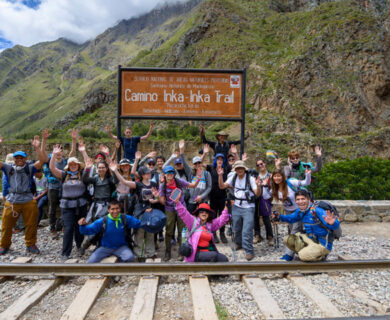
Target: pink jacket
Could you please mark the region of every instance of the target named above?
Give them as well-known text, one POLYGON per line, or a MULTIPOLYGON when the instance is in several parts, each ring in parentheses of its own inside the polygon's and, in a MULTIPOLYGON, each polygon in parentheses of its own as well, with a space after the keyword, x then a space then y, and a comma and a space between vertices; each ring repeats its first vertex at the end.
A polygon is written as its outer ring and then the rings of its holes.
MULTIPOLYGON (((194 223, 194 219, 197 219, 198 222, 196 226, 200 226, 200 219, 194 216, 189 213, 185 206, 183 206, 179 201, 176 205, 176 210, 178 214, 185 224, 190 231, 194 223)), ((214 232, 219 229, 227 223, 230 217, 227 210, 223 210, 222 214, 218 218, 213 219, 211 223, 207 223, 211 231, 214 232)), ((185 262, 194 262, 199 240, 201 233, 201 229, 199 229, 193 233, 188 241, 190 245, 191 245, 193 249, 193 254, 189 257, 185 257, 185 262)), ((213 234, 212 240, 214 244, 213 234)))

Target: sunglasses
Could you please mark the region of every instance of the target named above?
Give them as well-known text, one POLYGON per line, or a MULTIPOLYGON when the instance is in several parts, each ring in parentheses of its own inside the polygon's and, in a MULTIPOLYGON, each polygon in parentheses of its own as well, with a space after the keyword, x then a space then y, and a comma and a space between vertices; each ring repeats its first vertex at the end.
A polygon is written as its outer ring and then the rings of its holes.
POLYGON ((291 160, 299 160, 299 157, 292 157, 291 160))
POLYGON ((234 158, 228 158, 228 160, 229 162, 234 161, 234 158))
POLYGON ((155 166, 157 164, 153 163, 149 163, 149 166, 155 166))
POLYGON ((199 213, 205 213, 209 214, 209 212, 205 210, 199 210, 199 213))
POLYGON ((256 166, 258 167, 266 165, 263 163, 258 163, 256 166))
POLYGON ((194 165, 198 165, 202 163, 201 162, 198 162, 194 163, 194 165))

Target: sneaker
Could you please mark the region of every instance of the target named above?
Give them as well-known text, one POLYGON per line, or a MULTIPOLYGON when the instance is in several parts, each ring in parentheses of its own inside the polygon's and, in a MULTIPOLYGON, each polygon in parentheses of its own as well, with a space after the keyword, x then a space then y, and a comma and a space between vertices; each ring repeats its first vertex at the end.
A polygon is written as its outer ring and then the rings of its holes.
POLYGON ((83 256, 85 253, 85 251, 83 247, 79 247, 81 248, 77 248, 77 249, 79 256, 83 256))
POLYGON ((274 238, 270 236, 267 238, 268 244, 269 246, 273 246, 274 244, 274 238))
POLYGON ((238 244, 235 244, 235 250, 237 250, 237 251, 242 249, 242 246, 238 244))
POLYGON ((220 240, 223 241, 221 242, 225 244, 229 242, 228 241, 224 233, 225 232, 220 232, 220 240))
POLYGON ((171 258, 171 252, 170 251, 166 251, 164 256, 163 261, 169 261, 171 258))
POLYGON ((36 254, 40 254, 40 251, 36 245, 31 245, 33 246, 28 246, 26 247, 26 251, 29 253, 36 254))
POLYGON ((253 244, 255 244, 259 243, 264 239, 259 235, 255 235, 254 237, 253 244))
POLYGON ((280 260, 291 261, 293 260, 293 257, 287 254, 284 255, 284 256, 280 258, 280 260))
POLYGON ((9 250, 9 248, 0 248, 0 256, 3 255, 5 255, 9 250))
POLYGON ((214 243, 220 243, 219 239, 215 231, 213 234, 214 243))
POLYGON ((70 256, 66 255, 62 255, 61 257, 61 261, 64 262, 70 259, 70 256))
POLYGON ((254 257, 254 255, 249 253, 247 253, 245 257, 247 261, 251 261, 254 257))

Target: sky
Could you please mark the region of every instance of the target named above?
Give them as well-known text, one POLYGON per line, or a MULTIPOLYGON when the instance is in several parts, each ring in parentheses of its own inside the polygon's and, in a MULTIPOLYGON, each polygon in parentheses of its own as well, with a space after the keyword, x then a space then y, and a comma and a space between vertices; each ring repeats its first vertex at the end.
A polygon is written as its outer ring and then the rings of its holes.
POLYGON ((79 44, 94 38, 123 19, 128 19, 150 11, 159 4, 164 3, 173 3, 186 0, 0 0, 0 52, 17 44, 25 46, 30 46, 40 42, 48 41, 52 41, 62 37, 70 40, 79 44))

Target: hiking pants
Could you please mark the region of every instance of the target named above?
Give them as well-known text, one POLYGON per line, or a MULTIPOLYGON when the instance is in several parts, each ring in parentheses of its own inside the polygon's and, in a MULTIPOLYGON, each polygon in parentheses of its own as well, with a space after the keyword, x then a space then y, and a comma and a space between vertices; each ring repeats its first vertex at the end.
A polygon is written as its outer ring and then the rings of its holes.
POLYGON ((37 233, 38 211, 37 202, 34 200, 29 201, 29 202, 21 204, 13 204, 7 201, 5 203, 2 217, 1 232, 1 236, 0 247, 5 248, 9 248, 11 245, 12 232, 15 225, 20 215, 22 215, 25 226, 25 242, 26 246, 31 246, 36 244, 37 238, 37 233))
POLYGON ((77 208, 62 208, 62 215, 64 227, 63 243, 62 250, 62 255, 70 256, 72 250, 73 244, 73 237, 77 248, 80 248, 84 238, 84 235, 81 234, 79 230, 78 220, 84 217, 85 219, 87 212, 87 205, 77 208))
POLYGON ((305 234, 299 232, 288 236, 285 236, 283 240, 287 247, 294 252, 298 254, 300 260, 308 262, 320 261, 325 258, 331 251, 320 244, 316 243, 305 234))
POLYGON ((185 226, 184 222, 182 220, 178 215, 176 211, 166 211, 166 217, 167 219, 165 229, 166 230, 165 243, 166 251, 171 251, 171 241, 174 235, 175 225, 177 225, 178 232, 179 236, 179 243, 181 243, 181 236, 182 230, 185 226))
POLYGON ((54 189, 48 189, 48 195, 47 193, 48 201, 48 212, 50 228, 50 231, 58 231, 60 230, 56 230, 57 220, 61 218, 61 216, 59 210, 58 211, 59 205, 59 200, 60 190, 54 189))
MULTIPOLYGON (((221 215, 223 210, 224 210, 226 199, 227 198, 216 198, 210 197, 210 205, 211 209, 215 211, 218 217, 219 216, 221 215)), ((225 229, 225 226, 224 226, 219 229, 220 230, 220 234, 224 233, 225 229)))
POLYGON ((235 242, 237 245, 242 246, 245 250, 247 254, 254 254, 253 243, 254 212, 255 207, 243 208, 233 205, 232 208, 232 215, 233 227, 235 242))
POLYGON ((254 224, 254 234, 259 236, 261 235, 260 218, 261 217, 262 218, 266 233, 266 237, 267 239, 271 237, 273 237, 273 232, 271 223, 270 218, 270 216, 260 216, 260 214, 259 201, 256 201, 255 211, 254 224))
POLYGON ((131 250, 127 245, 124 245, 118 248, 98 247, 92 254, 90 258, 88 259, 87 263, 98 263, 105 258, 110 256, 113 255, 117 257, 123 262, 130 262, 134 260, 134 256, 132 251, 131 250))
POLYGON ((149 258, 155 255, 155 251, 154 234, 152 233, 147 232, 143 229, 137 229, 135 233, 134 241, 135 243, 134 250, 134 254, 138 257, 142 257, 149 258))
POLYGON ((195 256, 195 262, 228 262, 228 258, 224 255, 216 251, 198 251, 195 256))

